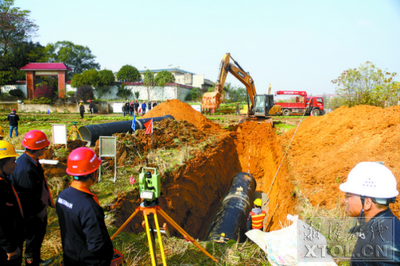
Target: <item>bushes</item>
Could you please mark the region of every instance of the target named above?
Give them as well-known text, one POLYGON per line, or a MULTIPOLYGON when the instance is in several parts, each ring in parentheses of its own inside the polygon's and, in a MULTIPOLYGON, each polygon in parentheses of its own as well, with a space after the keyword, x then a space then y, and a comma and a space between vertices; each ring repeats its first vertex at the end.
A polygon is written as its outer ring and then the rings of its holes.
POLYGON ((24 99, 25 97, 25 96, 21 89, 13 89, 15 90, 11 90, 10 89, 9 94, 12 96, 18 99, 24 99))
POLYGON ((46 98, 50 98, 54 97, 55 93, 55 89, 51 86, 47 85, 43 85, 35 89, 34 94, 34 98, 40 98, 44 97, 46 98))
POLYGON ((94 99, 94 95, 92 86, 84 85, 85 86, 80 86, 77 90, 75 94, 76 98, 80 99, 84 101, 86 101, 90 99, 94 99))

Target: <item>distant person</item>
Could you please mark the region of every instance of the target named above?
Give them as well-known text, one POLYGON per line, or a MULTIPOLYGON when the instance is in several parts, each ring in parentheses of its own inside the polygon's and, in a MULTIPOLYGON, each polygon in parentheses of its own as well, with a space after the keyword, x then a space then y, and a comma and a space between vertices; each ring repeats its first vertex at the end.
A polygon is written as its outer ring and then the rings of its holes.
POLYGON ((236 103, 236 110, 235 114, 238 115, 240 114, 240 108, 239 103, 236 103))
POLYGON ((129 112, 130 116, 133 116, 134 110, 134 103, 135 102, 131 101, 129 107, 129 112))
POLYGON ((95 113, 94 112, 94 105, 92 101, 93 100, 89 100, 89 109, 91 114, 95 113))
POLYGON ((15 131, 15 135, 17 138, 18 134, 18 125, 19 117, 16 113, 16 110, 14 109, 11 110, 13 111, 9 114, 7 119, 8 119, 10 127, 10 132, 9 137, 12 138, 12 134, 13 128, 15 131))
POLYGON ((125 115, 125 104, 122 105, 122 111, 124 117, 125 115))
POLYGON ((125 105, 125 112, 124 116, 128 114, 129 114, 129 109, 130 107, 129 100, 126 101, 124 107, 125 105))
POLYGON ((14 172, 16 165, 15 158, 18 156, 13 146, 9 143, 5 141, 0 141, 0 219, 0 265, 9 266, 20 266, 22 262, 22 253, 24 238, 24 231, 25 225, 23 212, 18 195, 15 191, 9 178, 14 172))
POLYGON ((349 230, 358 237, 350 261, 350 265, 400 265, 400 221, 393 213, 389 207, 389 203, 394 203, 398 194, 396 179, 391 170, 379 163, 375 162, 359 162, 348 174, 347 181, 339 186, 340 191, 345 192, 344 201, 348 215, 358 219, 359 225, 349 230))
POLYGON ((134 105, 134 110, 136 114, 138 114, 139 104, 137 100, 135 100, 134 105))
POLYGON ((3 127, 0 126, 0 140, 3 140, 5 136, 5 133, 3 127))
POLYGON ((149 112, 152 108, 152 102, 150 99, 147 105, 147 106, 149 112))
POLYGON ((265 216, 266 218, 266 213, 261 208, 262 204, 262 200, 259 198, 257 198, 254 202, 254 208, 250 211, 247 222, 247 230, 256 229, 263 231, 263 223, 265 216))
POLYGON ((85 110, 84 106, 82 102, 80 102, 79 105, 79 110, 81 118, 82 120, 84 118, 84 114, 85 110))
POLYGON ((143 100, 141 107, 142 111, 142 115, 144 115, 146 112, 146 104, 143 100))
POLYGON ((154 100, 153 107, 153 109, 156 105, 157 107, 157 102, 155 101, 154 100))
POLYGON ((110 266, 113 255, 113 246, 104 221, 104 212, 102 208, 99 204, 97 196, 90 191, 90 187, 98 181, 98 177, 97 170, 101 164, 101 160, 90 148, 84 147, 73 150, 69 155, 67 161, 67 168, 66 172, 73 177, 70 187, 61 192, 57 200, 56 210, 60 227, 63 252, 64 266, 87 265, 110 266))

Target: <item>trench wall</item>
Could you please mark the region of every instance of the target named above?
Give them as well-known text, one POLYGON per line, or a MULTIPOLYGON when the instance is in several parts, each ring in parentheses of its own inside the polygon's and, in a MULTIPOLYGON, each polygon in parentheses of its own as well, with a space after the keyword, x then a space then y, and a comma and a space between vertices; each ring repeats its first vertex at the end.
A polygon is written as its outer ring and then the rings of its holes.
MULTIPOLYGON (((277 137, 270 124, 265 123, 259 124, 255 122, 246 122, 237 128, 237 132, 226 132, 219 135, 217 141, 209 145, 207 150, 174 171, 165 175, 165 180, 162 184, 162 196, 159 203, 161 208, 191 236, 202 239, 206 237, 207 232, 221 201, 229 188, 232 177, 239 172, 248 172, 249 150, 250 148, 250 172, 255 178, 257 182, 257 191, 267 193, 281 161, 283 156, 283 150, 277 137)), ((269 196, 269 211, 266 226, 269 230, 279 229, 279 221, 284 222, 288 213, 292 213, 294 199, 291 194, 293 187, 289 181, 287 168, 284 162, 272 186, 269 196)), ((116 225, 120 226, 133 212, 140 202, 138 195, 131 195, 130 199, 124 201, 118 215, 116 225)), ((139 213, 125 229, 130 232, 136 232, 143 231, 141 224, 143 217, 139 213)), ((165 221, 159 217, 161 226, 165 221)), ((177 233, 170 227, 173 234, 177 233)))

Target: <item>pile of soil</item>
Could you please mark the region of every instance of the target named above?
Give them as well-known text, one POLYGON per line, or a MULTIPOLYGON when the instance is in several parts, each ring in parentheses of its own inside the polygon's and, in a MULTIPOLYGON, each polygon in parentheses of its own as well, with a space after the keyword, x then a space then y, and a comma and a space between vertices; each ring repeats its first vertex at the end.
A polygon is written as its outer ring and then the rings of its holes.
MULTIPOLYGON (((145 134, 145 130, 137 130, 132 134, 128 133, 117 133, 113 135, 117 137, 117 165, 120 166, 128 165, 135 166, 143 159, 139 158, 145 158, 148 152, 159 148, 172 149, 177 148, 187 143, 191 145, 195 145, 206 140, 208 136, 191 123, 184 120, 179 120, 165 119, 158 122, 154 122, 153 127, 153 135, 145 134)), ((95 151, 98 155, 99 144, 99 140, 97 140, 95 148, 95 151)), ((110 165, 114 166, 114 159, 109 159, 105 158, 110 165)))
MULTIPOLYGON (((339 189, 339 185, 346 181, 348 173, 357 163, 365 161, 382 161, 393 173, 397 179, 398 189, 400 191, 400 154, 398 150, 400 146, 400 105, 384 109, 370 106, 357 106, 352 108, 342 107, 333 112, 319 117, 310 117, 302 122, 295 136, 289 151, 289 159, 292 169, 291 171, 295 179, 312 204, 329 208, 333 208, 337 202, 342 202, 344 195, 339 189)), ((294 129, 286 134, 288 144, 294 133, 294 129)), ((392 209, 400 210, 400 203, 397 201, 392 209)), ((400 211, 395 211, 396 216, 400 216, 400 211)))
POLYGON ((156 106, 151 110, 143 116, 143 118, 160 117, 160 116, 171 115, 177 120, 184 120, 189 122, 195 125, 199 130, 216 131, 221 130, 221 127, 217 124, 214 123, 209 120, 203 115, 188 104, 184 103, 179 100, 173 99, 174 100, 169 100, 156 106))
MULTIPOLYGON (((56 165, 43 164, 42 166, 44 170, 44 173, 47 178, 58 177, 62 177, 68 174, 66 173, 67 163, 67 156, 57 156, 58 152, 54 152, 61 149, 65 149, 65 145, 59 144, 55 145, 52 145, 48 147, 44 154, 40 159, 48 159, 57 160, 60 162, 56 165)), ((77 140, 69 141, 67 142, 67 146, 68 154, 73 150, 80 147, 85 147, 87 143, 86 141, 81 141, 83 140, 75 139, 77 140)))

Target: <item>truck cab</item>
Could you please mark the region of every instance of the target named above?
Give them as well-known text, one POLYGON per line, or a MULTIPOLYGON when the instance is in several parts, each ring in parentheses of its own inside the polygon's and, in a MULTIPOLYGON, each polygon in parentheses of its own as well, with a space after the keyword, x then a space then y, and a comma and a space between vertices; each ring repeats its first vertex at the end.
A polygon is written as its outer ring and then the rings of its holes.
POLYGON ((270 94, 258 94, 255 96, 255 100, 254 115, 257 116, 266 116, 280 114, 281 110, 280 106, 275 106, 274 99, 274 95, 270 94))
POLYGON ((322 97, 307 97, 306 102, 307 107, 308 105, 307 112, 309 114, 313 113, 312 114, 312 115, 317 116, 325 114, 324 107, 324 101, 322 97))

